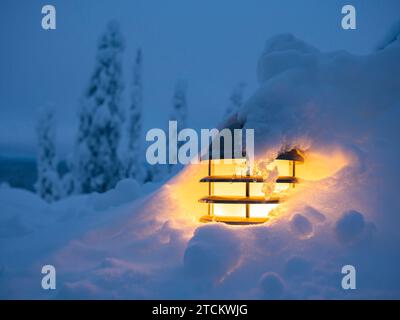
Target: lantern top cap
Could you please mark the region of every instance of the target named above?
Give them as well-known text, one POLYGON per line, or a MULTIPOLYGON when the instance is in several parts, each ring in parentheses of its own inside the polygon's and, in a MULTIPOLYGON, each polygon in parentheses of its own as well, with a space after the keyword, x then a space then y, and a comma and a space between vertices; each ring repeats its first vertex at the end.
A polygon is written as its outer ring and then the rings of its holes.
MULTIPOLYGON (((281 160, 286 160, 300 162, 304 162, 304 157, 302 153, 302 152, 297 149, 290 149, 292 150, 279 153, 276 159, 281 160)), ((221 153, 218 159, 232 159, 232 157, 226 158, 228 157, 224 157, 223 150, 221 150, 221 153)), ((241 154, 242 154, 241 158, 245 158, 246 157, 246 153, 245 149, 243 149, 241 154)), ((205 157, 201 159, 205 158, 210 160, 214 159, 211 155, 211 150, 208 158, 205 157)))
POLYGON ((282 153, 279 154, 277 158, 277 159, 282 160, 289 160, 293 161, 304 162, 304 158, 301 152, 297 149, 292 149, 292 150, 282 153))

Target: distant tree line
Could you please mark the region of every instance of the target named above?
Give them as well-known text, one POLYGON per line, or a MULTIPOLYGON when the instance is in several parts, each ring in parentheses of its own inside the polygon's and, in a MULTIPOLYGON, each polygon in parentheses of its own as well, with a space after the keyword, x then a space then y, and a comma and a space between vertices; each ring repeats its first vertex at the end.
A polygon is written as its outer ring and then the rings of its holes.
MULTIPOLYGON (((97 48, 96 64, 88 85, 81 100, 78 116, 79 121, 75 144, 71 157, 67 161, 67 172, 61 176, 57 169, 58 160, 56 154, 54 112, 50 109, 43 109, 39 118, 37 127, 38 145, 38 179, 35 186, 38 194, 44 199, 49 202, 74 194, 97 192, 104 192, 115 187, 116 183, 124 178, 132 178, 141 183, 156 181, 161 181, 172 174, 174 170, 171 166, 149 165, 144 161, 142 140, 143 84, 142 71, 143 55, 142 50, 138 49, 134 60, 130 88, 130 100, 127 109, 122 106, 121 98, 124 87, 123 81, 122 58, 124 47, 124 41, 117 22, 110 22, 100 39, 97 48), (121 138, 123 134, 127 134, 127 143, 121 152, 121 138), (127 131, 123 133, 123 125, 126 121, 127 131)), ((183 80, 177 80, 173 96, 170 120, 176 120, 180 130, 186 127, 187 117, 187 82, 183 80)), ((243 83, 239 83, 233 90, 227 110, 227 115, 239 108, 242 102, 243 83)))

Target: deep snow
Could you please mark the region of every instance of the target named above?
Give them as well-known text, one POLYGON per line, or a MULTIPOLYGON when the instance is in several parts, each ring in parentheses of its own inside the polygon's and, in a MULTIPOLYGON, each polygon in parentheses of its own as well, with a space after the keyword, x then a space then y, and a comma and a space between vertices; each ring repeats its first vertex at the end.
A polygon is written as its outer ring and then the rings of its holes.
POLYGON ((396 168, 399 156, 400 77, 400 40, 391 41, 389 46, 365 56, 355 56, 345 52, 324 53, 290 35, 279 35, 268 41, 258 64, 259 88, 236 114, 227 120, 255 130, 257 160, 271 159, 280 149, 296 146, 308 151, 308 177, 288 202, 280 206, 279 215, 266 224, 255 226, 230 226, 223 224, 202 224, 197 221, 206 208, 196 201, 204 191, 198 181, 204 174, 203 165, 190 165, 164 185, 139 186, 134 180, 122 180, 115 189, 101 195, 96 194, 73 197, 48 205, 31 193, 3 186, 0 190, 0 298, 254 298, 317 298, 400 298, 399 204, 396 200, 399 172, 396 168), (53 264, 57 271, 57 291, 41 290, 41 267, 45 264, 53 264), (341 289, 342 265, 353 264, 357 271, 357 290, 341 289))

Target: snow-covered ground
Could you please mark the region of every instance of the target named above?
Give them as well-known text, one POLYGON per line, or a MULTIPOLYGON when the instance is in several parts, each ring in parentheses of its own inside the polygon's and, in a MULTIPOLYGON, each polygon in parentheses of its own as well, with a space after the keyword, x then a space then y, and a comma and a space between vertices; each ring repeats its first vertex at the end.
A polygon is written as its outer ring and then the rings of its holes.
POLYGON ((206 208, 197 201, 204 191, 198 181, 204 174, 203 165, 189 165, 165 184, 140 186, 133 180, 122 180, 115 189, 101 195, 95 194, 73 197, 48 205, 32 193, 3 186, 0 190, 0 298, 125 298, 129 299, 152 298, 221 298, 225 299, 304 298, 328 299, 339 298, 400 298, 400 234, 397 229, 400 224, 400 207, 397 196, 400 173, 396 166, 399 160, 400 78, 400 39, 391 38, 390 44, 366 56, 355 56, 345 52, 322 52, 290 35, 279 35, 268 41, 257 67, 260 86, 240 111, 229 120, 255 129, 257 160, 271 158, 283 147, 298 147, 306 151, 308 176, 288 201, 280 206, 278 216, 265 224, 254 226, 231 226, 217 223, 203 224, 197 221, 206 208), (57 290, 44 291, 41 287, 41 267, 46 264, 55 265, 57 272, 57 290), (349 264, 357 269, 357 290, 341 289, 342 267, 349 264))

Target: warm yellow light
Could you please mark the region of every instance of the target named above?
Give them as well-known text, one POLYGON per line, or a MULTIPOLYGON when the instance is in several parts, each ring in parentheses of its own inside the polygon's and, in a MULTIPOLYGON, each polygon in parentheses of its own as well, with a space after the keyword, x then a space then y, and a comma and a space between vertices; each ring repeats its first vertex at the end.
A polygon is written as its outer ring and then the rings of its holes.
MULTIPOLYGON (((250 196, 255 196, 266 197, 266 195, 263 189, 265 184, 261 183, 251 183, 250 186, 250 196)), ((291 185, 292 184, 286 183, 274 183, 273 186, 273 191, 271 195, 272 196, 276 196, 283 193, 288 191, 290 189, 291 185)))
POLYGON ((272 210, 276 208, 279 205, 277 204, 252 204, 250 207, 250 217, 255 218, 266 218, 272 210))
POLYGON ((280 177, 281 176, 291 176, 292 174, 292 170, 293 166, 292 161, 284 160, 279 160, 277 159, 266 166, 267 170, 272 171, 273 171, 276 166, 277 169, 280 177))
MULTIPOLYGON (((219 217, 236 217, 245 218, 246 206, 245 204, 212 204, 213 208, 214 216, 219 217)), ((250 218, 266 218, 272 210, 276 208, 279 204, 250 204, 250 218)))
POLYGON ((323 179, 331 176, 350 163, 349 156, 340 151, 334 150, 324 151, 324 153, 314 152, 308 152, 306 155, 306 161, 296 166, 296 176, 300 177, 302 180, 315 181, 323 179))
POLYGON ((213 194, 223 196, 244 196, 246 191, 246 183, 237 183, 227 182, 223 182, 221 183, 214 183, 212 187, 213 189, 213 194))
MULTIPOLYGON (((224 159, 210 160, 209 176, 212 177, 209 183, 209 195, 218 197, 243 198, 247 199, 252 198, 268 199, 280 196, 290 190, 292 184, 288 183, 276 183, 276 178, 281 177, 290 177, 294 174, 293 167, 293 161, 283 160, 276 160, 261 169, 257 167, 252 170, 247 166, 246 159, 224 159), (263 181, 263 179, 269 180, 268 173, 276 176, 269 181, 263 181), (244 179, 242 182, 236 179, 244 179), (255 181, 250 177, 254 177, 255 181), (246 179, 249 179, 246 183, 246 179)), ((275 209, 278 205, 277 203, 229 203, 228 199, 224 199, 222 203, 209 203, 209 212, 210 216, 214 217, 219 221, 239 221, 249 219, 266 219, 271 211, 275 209)))
POLYGON ((211 164, 212 170, 211 174, 214 175, 220 175, 225 176, 223 175, 232 176, 234 175, 239 176, 245 176, 246 174, 246 159, 242 158, 238 159, 219 159, 211 160, 211 164))
MULTIPOLYGON (((163 186, 161 195, 170 200, 173 210, 165 210, 165 215, 173 215, 173 219, 169 220, 177 227, 184 225, 193 227, 197 226, 198 221, 219 221, 239 223, 263 222, 283 208, 276 203, 252 203, 248 204, 240 203, 215 203, 198 200, 208 196, 241 197, 246 197, 246 182, 227 182, 229 177, 244 177, 248 174, 245 159, 237 159, 233 160, 211 160, 211 172, 209 172, 209 160, 204 160, 199 164, 193 164, 188 166, 176 177, 163 186), (224 182, 209 182, 197 183, 204 178, 210 176, 227 176, 224 182), (247 212, 250 218, 245 217, 247 212)), ((353 160, 350 155, 340 150, 313 150, 304 154, 304 162, 296 162, 295 169, 295 175, 300 181, 307 180, 315 181, 330 177, 340 170, 349 165, 353 160)), ((279 177, 291 177, 293 173, 293 160, 275 160, 266 167, 271 172, 277 167, 279 177)), ((284 201, 286 196, 297 190, 304 190, 291 183, 272 183, 274 196, 284 201)), ((263 190, 264 182, 249 182, 249 197, 265 197, 263 190)), ((256 177, 262 175, 253 171, 248 173, 256 177)), ((157 209, 159 202, 154 202, 153 206, 157 209)), ((191 236, 189 228, 186 236, 191 236)), ((160 219, 165 218, 160 215, 160 219)))
POLYGON ((213 204, 212 203, 214 216, 221 217, 240 217, 245 218, 246 206, 245 204, 213 204))

